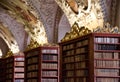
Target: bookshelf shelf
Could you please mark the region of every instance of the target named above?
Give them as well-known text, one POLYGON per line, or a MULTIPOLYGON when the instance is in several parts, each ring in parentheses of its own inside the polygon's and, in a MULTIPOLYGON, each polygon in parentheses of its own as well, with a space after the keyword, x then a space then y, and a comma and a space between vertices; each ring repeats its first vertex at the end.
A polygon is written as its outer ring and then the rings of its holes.
POLYGON ((25 82, 59 82, 59 62, 60 64, 59 59, 59 47, 57 46, 41 46, 37 48, 35 48, 33 49, 25 52, 25 60, 26 58, 25 63, 25 82))
POLYGON ((120 78, 120 76, 108 76, 102 75, 104 76, 97 76, 95 77, 106 78, 114 78, 112 79, 116 78, 120 78))
POLYGON ((109 50, 95 50, 95 52, 120 52, 120 50, 113 50, 115 51, 109 50))
POLYGON ((95 67, 95 69, 120 69, 120 67, 95 67))
POLYGON ((91 33, 65 42, 62 42, 58 45, 60 45, 61 61, 60 63, 61 67, 61 73, 60 71, 61 78, 60 76, 61 81, 59 82, 120 82, 120 34, 101 33, 100 33, 91 33))

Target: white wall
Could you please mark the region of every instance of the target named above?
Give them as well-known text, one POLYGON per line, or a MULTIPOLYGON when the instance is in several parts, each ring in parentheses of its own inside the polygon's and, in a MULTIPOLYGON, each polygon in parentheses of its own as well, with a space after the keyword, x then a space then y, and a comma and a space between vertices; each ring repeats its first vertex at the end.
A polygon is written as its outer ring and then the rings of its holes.
POLYGON ((58 41, 59 43, 64 36, 65 36, 66 32, 70 31, 70 25, 68 21, 66 16, 65 15, 64 13, 63 16, 61 18, 58 29, 58 41))
POLYGON ((116 11, 117 11, 116 18, 116 24, 114 25, 117 25, 120 29, 120 1, 118 1, 116 11))

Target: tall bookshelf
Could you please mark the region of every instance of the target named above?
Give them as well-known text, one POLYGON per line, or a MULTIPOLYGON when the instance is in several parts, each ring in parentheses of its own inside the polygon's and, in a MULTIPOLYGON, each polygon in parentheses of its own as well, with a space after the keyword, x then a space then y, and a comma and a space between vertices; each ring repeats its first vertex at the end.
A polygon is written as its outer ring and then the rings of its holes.
POLYGON ((33 49, 25 52, 25 82, 59 82, 59 47, 57 46, 39 46, 41 47, 35 48, 33 49))
POLYGON ((61 73, 60 71, 61 78, 60 76, 61 81, 59 82, 120 82, 120 34, 101 33, 100 33, 92 33, 79 37, 78 38, 63 42, 60 43, 61 63, 61 73))
POLYGON ((15 55, 17 56, 11 56, 7 58, 5 58, 5 62, 4 65, 6 65, 5 72, 5 82, 24 82, 24 56, 19 56, 15 55))
POLYGON ((0 82, 5 82, 5 61, 4 60, 6 59, 1 58, 0 61, 0 82))

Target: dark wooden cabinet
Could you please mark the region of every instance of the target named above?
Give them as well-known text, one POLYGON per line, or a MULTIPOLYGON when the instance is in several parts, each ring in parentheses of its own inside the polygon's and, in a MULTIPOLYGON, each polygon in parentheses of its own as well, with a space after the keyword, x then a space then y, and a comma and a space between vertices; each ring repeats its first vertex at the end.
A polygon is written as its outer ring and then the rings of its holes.
POLYGON ((57 46, 41 46, 39 47, 25 52, 25 82, 59 82, 59 59, 60 61, 59 56, 59 47, 57 46))
POLYGON ((72 40, 67 41, 63 42, 60 43, 61 62, 61 67, 60 72, 61 78, 60 76, 61 81, 59 82, 120 82, 120 34, 101 33, 100 33, 92 33, 85 35, 72 40))
POLYGON ((5 59, 1 58, 0 61, 0 82, 5 82, 5 70, 6 66, 5 63, 5 59))

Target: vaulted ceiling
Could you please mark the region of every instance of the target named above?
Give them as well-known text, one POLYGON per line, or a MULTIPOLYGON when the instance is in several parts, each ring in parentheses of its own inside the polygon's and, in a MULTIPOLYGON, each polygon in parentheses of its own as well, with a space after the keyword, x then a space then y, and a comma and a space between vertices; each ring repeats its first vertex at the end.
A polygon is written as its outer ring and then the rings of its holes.
MULTIPOLYGON (((63 8, 60 8, 64 0, 6 0, 1 0, 0 3, 0 22, 3 26, 2 28, 4 27, 8 29, 10 31, 12 38, 12 40, 11 41, 11 37, 8 38, 11 42, 13 39, 16 43, 16 46, 18 46, 20 51, 24 51, 26 47, 29 43, 32 36, 36 41, 38 37, 36 38, 34 38, 34 36, 39 35, 43 33, 44 33, 44 32, 40 32, 40 29, 34 29, 35 28, 39 26, 43 31, 45 27, 45 34, 42 35, 46 36, 49 43, 55 43, 59 42, 62 37, 63 39, 64 34, 69 30, 71 26, 65 13, 63 8), (37 34, 36 33, 36 31, 40 33, 37 34), (26 4, 25 6, 26 2, 27 1, 27 6, 26 4), (30 27, 33 25, 34 27, 30 27), (31 31, 32 29, 35 31, 31 31), (60 5, 58 4, 59 2, 60 4, 60 5), (39 24, 38 22, 39 19, 39 24), (22 2, 23 4, 21 4, 22 2), (28 24, 25 24, 26 23, 28 24), (34 25, 35 23, 35 26, 34 25), (62 31, 64 32, 61 32, 62 31)), ((115 24, 113 20, 115 20, 115 16, 116 12, 112 13, 110 13, 111 9, 112 11, 116 11, 117 0, 100 0, 103 4, 101 5, 102 7, 103 12, 105 21, 108 21, 114 24, 115 24), (110 18, 111 17, 113 18, 110 18)), ((0 46, 0 48, 3 52, 4 50, 4 48, 9 45, 0 46)), ((5 41, 7 45, 7 43, 4 39, 5 38, 0 38, 4 40, 0 40, 1 43, 4 41, 5 41)), ((79 2, 82 0, 75 0, 79 2)), ((71 0, 67 0, 65 1, 69 1, 71 0)), ((3 37, 5 37, 4 34, 3 37)), ((95 0, 90 0, 93 1, 95 0)), ((46 38, 45 39, 46 41, 46 38)))

